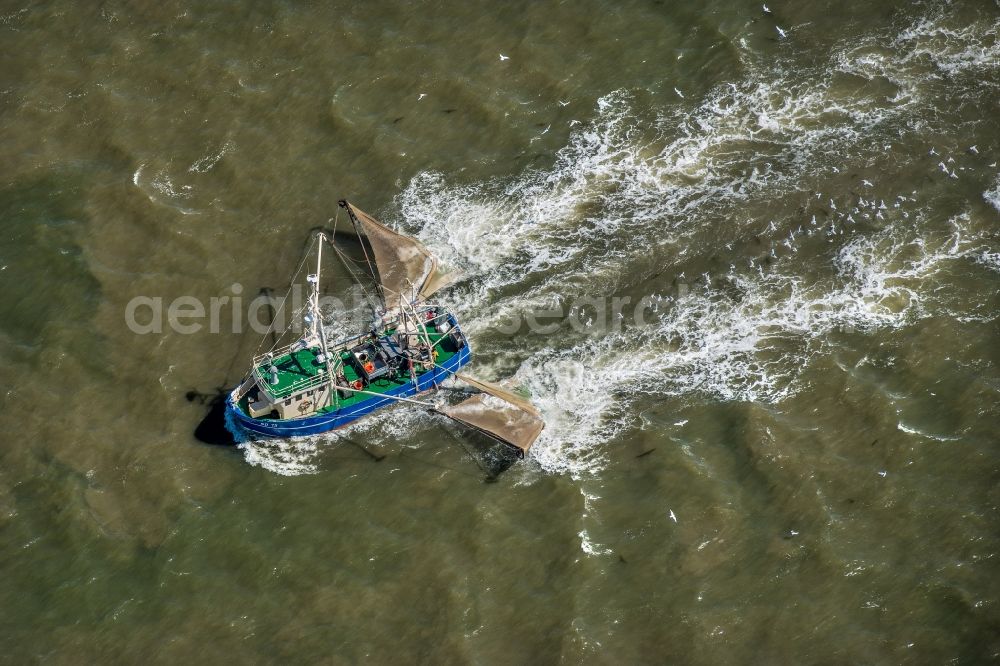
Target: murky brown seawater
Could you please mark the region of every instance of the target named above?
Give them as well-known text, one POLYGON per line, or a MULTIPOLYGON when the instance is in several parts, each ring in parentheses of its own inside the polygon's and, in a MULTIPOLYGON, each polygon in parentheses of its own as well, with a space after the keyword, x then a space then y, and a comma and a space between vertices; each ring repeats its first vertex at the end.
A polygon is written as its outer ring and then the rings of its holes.
POLYGON ((660 663, 981 663, 999 655, 1000 303, 1000 6, 996 1, 767 3, 717 0, 690 6, 658 2, 348 4, 113 2, 0 2, 0 432, 0 638, 5 662, 660 663), (532 391, 549 424, 528 459, 486 484, 481 444, 434 416, 404 408, 338 434, 303 441, 213 447, 194 436, 215 390, 237 382, 258 340, 252 334, 136 335, 125 325, 125 306, 135 296, 208 298, 284 290, 311 227, 329 225, 342 196, 419 237, 467 277, 446 297, 472 340, 475 372, 489 379, 515 375, 532 391), (644 325, 580 305, 649 297, 644 325), (563 310, 554 333, 504 327, 538 308, 563 310))

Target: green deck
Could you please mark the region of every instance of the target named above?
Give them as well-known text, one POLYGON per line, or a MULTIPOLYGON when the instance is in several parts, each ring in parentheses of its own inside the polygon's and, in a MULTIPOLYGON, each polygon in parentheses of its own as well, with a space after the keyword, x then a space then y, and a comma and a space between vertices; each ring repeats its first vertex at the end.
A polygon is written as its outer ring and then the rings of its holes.
MULTIPOLYGON (((320 375, 319 371, 322 366, 317 360, 319 349, 306 348, 298 351, 285 354, 274 359, 273 364, 278 370, 278 384, 267 384, 267 390, 278 399, 285 398, 301 390, 320 375)), ((410 372, 401 368, 398 372, 375 380, 363 388, 366 392, 383 393, 411 381, 410 372)), ((438 354, 435 363, 440 364, 448 360, 458 352, 451 340, 437 344, 445 334, 438 333, 432 326, 427 328, 427 336, 438 354)), ((364 393, 352 393, 348 396, 340 398, 336 404, 315 412, 324 413, 355 404, 372 397, 364 393)), ((360 377, 354 367, 347 362, 351 355, 350 351, 343 349, 339 353, 342 363, 338 368, 345 376, 349 384, 360 377)), ((260 376, 266 380, 270 378, 269 370, 270 364, 263 364, 257 367, 260 376)), ((247 396, 243 397, 240 405, 243 410, 247 410, 247 396)), ((416 369, 417 376, 423 375, 428 370, 416 369)), ((374 341, 374 336, 365 341, 374 341)))

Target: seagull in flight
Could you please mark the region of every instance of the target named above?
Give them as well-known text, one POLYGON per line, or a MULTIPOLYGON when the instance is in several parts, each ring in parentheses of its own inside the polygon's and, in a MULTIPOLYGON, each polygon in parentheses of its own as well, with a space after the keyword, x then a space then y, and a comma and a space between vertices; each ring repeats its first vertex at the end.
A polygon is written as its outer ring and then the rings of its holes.
POLYGON ((864 179, 863 181, 862 179, 862 184, 867 187, 871 187, 873 186, 872 182, 866 179, 864 179))
POLYGON ((787 32, 784 30, 779 26, 775 26, 780 38, 783 39, 787 37, 787 32))
POLYGON ((684 96, 680 90, 678 88, 674 87, 674 91, 679 97, 684 98, 684 96))
POLYGON ((510 57, 500 53, 499 56, 500 61, 505 61, 510 59, 510 57))
POLYGON ((772 13, 771 9, 765 4, 763 4, 762 7, 763 12, 768 15, 772 13))

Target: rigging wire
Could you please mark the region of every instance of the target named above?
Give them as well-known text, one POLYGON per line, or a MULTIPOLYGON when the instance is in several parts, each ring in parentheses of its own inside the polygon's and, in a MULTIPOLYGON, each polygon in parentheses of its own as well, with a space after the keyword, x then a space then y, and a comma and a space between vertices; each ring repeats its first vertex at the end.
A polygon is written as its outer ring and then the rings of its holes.
POLYGON ((364 283, 359 276, 357 271, 351 265, 357 266, 357 262, 355 262, 331 242, 330 245, 342 262, 354 281, 359 285, 366 299, 373 310, 377 310, 379 302, 365 287, 364 283))
POLYGON ((363 251, 370 272, 376 284, 376 288, 380 295, 383 302, 386 301, 384 291, 377 274, 376 269, 372 261, 369 257, 359 223, 350 207, 350 204, 345 200, 341 200, 341 205, 347 209, 348 215, 351 220, 354 227, 363 251))
MULTIPOLYGON (((336 246, 336 235, 339 223, 339 219, 340 209, 347 206, 338 206, 337 212, 334 221, 333 233, 328 237, 328 242, 348 271, 352 278, 359 286, 372 309, 377 312, 380 304, 379 300, 373 297, 365 287, 364 282, 359 278, 360 268, 359 263, 349 257, 336 246)), ((365 258, 369 265, 369 271, 378 286, 378 280, 371 266, 364 243, 359 234, 359 241, 365 254, 365 258)), ((353 221, 353 217, 348 210, 349 218, 353 221)), ((354 224, 357 233, 359 228, 354 224)))
POLYGON ((306 304, 302 306, 291 315, 290 322, 290 326, 283 331, 281 336, 278 336, 272 345, 268 350, 267 353, 273 352, 280 342, 284 339, 284 335, 291 326, 291 322, 296 321, 298 317, 304 314, 309 304, 306 304))
POLYGON ((338 205, 336 212, 334 220, 334 225, 332 233, 330 239, 330 244, 333 245, 333 240, 336 236, 339 220, 339 216, 341 208, 338 205))
MULTIPOLYGON (((262 337, 254 352, 254 356, 258 356, 268 336, 275 331, 275 326, 285 308, 286 304, 294 286, 314 248, 317 239, 313 237, 308 245, 284 295, 275 309, 269 327, 262 337)), ((341 260, 354 281, 358 283, 368 303, 374 310, 378 309, 379 301, 365 288, 364 281, 360 278, 359 271, 351 266, 359 267, 358 263, 346 255, 336 244, 333 239, 339 225, 339 212, 339 206, 334 221, 334 227, 333 232, 327 240, 330 246, 341 260)), ((306 309, 304 305, 292 314, 289 324, 280 332, 266 353, 270 353, 275 349, 297 317, 306 309)), ((356 231, 367 261, 369 270, 377 284, 377 275, 369 257, 359 230, 355 224, 356 231)))
MULTIPOLYGON (((254 356, 257 356, 267 337, 272 331, 278 319, 278 315, 282 310, 289 297, 297 279, 311 253, 313 246, 316 241, 314 236, 310 241, 309 245, 303 253, 302 258, 298 267, 292 277, 287 291, 272 316, 271 322, 268 328, 254 352, 254 356)), ((270 349, 269 352, 273 350, 277 343, 277 339, 270 349)), ((287 331, 287 327, 281 332, 282 336, 287 331)), ((278 340, 281 339, 279 335, 278 340)))

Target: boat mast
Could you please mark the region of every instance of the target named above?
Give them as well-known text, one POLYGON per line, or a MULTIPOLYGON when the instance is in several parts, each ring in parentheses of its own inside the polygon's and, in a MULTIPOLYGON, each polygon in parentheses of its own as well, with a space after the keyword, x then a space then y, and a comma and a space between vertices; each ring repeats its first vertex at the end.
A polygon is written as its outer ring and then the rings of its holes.
POLYGON ((321 232, 317 234, 318 246, 316 272, 307 276, 307 280, 310 284, 311 290, 309 297, 309 316, 308 320, 310 325, 309 337, 319 337, 320 331, 320 322, 318 302, 319 294, 319 283, 321 271, 322 241, 323 236, 321 232))
POLYGON ((335 401, 334 375, 330 361, 330 357, 319 305, 319 289, 323 243, 327 238, 321 231, 317 235, 317 262, 316 273, 306 278, 312 285, 312 291, 310 298, 311 333, 314 338, 318 336, 321 344, 324 362, 330 387, 330 402, 335 401))

